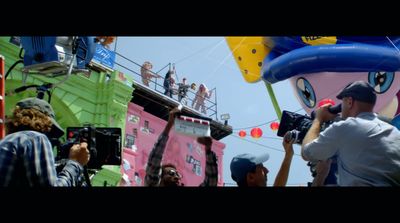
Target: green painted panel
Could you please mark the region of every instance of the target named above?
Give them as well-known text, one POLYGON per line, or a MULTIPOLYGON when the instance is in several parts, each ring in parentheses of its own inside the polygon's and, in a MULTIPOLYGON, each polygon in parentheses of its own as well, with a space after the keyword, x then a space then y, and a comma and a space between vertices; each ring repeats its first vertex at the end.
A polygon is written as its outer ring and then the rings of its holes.
MULTIPOLYGON (((53 90, 51 103, 55 111, 57 120, 64 129, 70 126, 81 126, 86 123, 91 123, 98 127, 119 127, 125 133, 125 117, 127 113, 128 104, 132 97, 133 88, 131 86, 132 78, 123 74, 118 71, 112 72, 108 81, 105 79, 106 74, 97 72, 92 70, 89 76, 78 74, 71 75, 66 81, 59 85, 53 90)), ((5 58, 5 66, 6 72, 19 58, 20 47, 9 43, 10 37, 0 37, 0 52, 5 58)), ((13 70, 6 81, 6 92, 16 88, 22 86, 24 77, 21 71, 23 64, 18 64, 13 70)), ((12 95, 6 97, 6 114, 9 115, 16 102, 27 97, 36 97, 36 91, 27 91, 12 95)), ((25 82, 26 85, 35 84, 51 83, 55 84, 65 79, 65 76, 49 78, 41 75, 27 75, 25 82)))

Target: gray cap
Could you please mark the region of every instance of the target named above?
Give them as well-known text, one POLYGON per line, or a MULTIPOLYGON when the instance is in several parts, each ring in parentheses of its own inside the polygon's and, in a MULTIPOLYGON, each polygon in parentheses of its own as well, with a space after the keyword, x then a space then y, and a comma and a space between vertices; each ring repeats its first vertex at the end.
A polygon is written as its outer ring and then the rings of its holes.
POLYGON ((57 138, 61 137, 64 133, 63 129, 60 126, 56 121, 55 118, 55 114, 50 104, 47 102, 43 100, 36 98, 27 98, 20 101, 15 105, 19 106, 22 109, 26 109, 33 108, 37 110, 50 117, 53 125, 50 132, 50 135, 55 137, 57 138))
POLYGON ((243 154, 235 156, 232 160, 230 164, 231 176, 233 180, 237 182, 241 182, 245 180, 248 173, 255 170, 256 166, 256 165, 261 164, 265 162, 269 159, 269 155, 268 153, 264 153, 264 154, 257 156, 249 154, 243 154))
POLYGON ((375 91, 373 87, 368 83, 364 81, 356 81, 352 83, 351 83, 344 88, 336 97, 341 100, 344 97, 351 97, 358 101, 365 102, 371 104, 375 104, 377 96, 375 91))

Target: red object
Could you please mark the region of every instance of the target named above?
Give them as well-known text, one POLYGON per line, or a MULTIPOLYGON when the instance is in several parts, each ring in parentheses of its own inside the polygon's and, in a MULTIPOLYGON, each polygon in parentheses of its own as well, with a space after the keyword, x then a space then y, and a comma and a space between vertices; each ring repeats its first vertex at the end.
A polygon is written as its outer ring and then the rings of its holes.
POLYGON ((270 124, 270 128, 274 131, 278 130, 279 126, 279 123, 277 122, 273 122, 270 124))
POLYGON ((331 104, 333 107, 335 104, 335 102, 331 99, 325 99, 321 100, 318 104, 318 108, 326 104, 331 104))
POLYGON ((263 132, 262 131, 260 128, 253 128, 251 131, 251 135, 252 137, 257 139, 261 137, 263 132))
POLYGON ((241 138, 245 137, 246 135, 246 131, 242 130, 240 131, 238 132, 240 133, 238 133, 241 138))

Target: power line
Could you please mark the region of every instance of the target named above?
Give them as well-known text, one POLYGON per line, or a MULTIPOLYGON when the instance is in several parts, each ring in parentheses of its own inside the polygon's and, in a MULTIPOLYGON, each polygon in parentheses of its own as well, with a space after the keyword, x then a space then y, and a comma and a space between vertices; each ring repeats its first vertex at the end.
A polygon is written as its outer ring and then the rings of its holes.
POLYGON ((275 121, 278 121, 278 119, 274 119, 274 120, 264 123, 263 123, 253 126, 244 127, 240 128, 235 128, 231 130, 240 130, 253 128, 258 127, 265 125, 266 125, 275 121))
MULTIPOLYGON (((237 138, 241 140, 247 141, 247 142, 255 144, 263 147, 266 148, 277 151, 281 152, 285 152, 286 151, 282 150, 272 147, 268 146, 258 143, 245 139, 239 137, 234 135, 228 135, 236 138, 237 138)), ((294 153, 294 155, 298 156, 302 156, 299 154, 294 153)))
POLYGON ((266 139, 271 139, 278 140, 282 141, 282 138, 271 137, 261 136, 261 138, 266 139))
MULTIPOLYGON (((278 140, 282 141, 282 138, 272 137, 262 136, 259 138, 267 139, 271 139, 278 140)), ((238 132, 234 132, 236 131, 232 132, 235 134, 240 133, 238 132)))
MULTIPOLYGON (((234 130, 240 130, 253 128, 258 127, 265 125, 266 125, 275 121, 279 121, 278 119, 274 119, 265 123, 263 123, 253 126, 238 128, 231 129, 234 130)), ((304 108, 301 108, 299 109, 293 112, 295 112, 295 113, 302 110, 304 108)))
POLYGON ((183 61, 193 56, 194 56, 199 53, 205 50, 206 49, 211 48, 209 47, 215 46, 219 44, 220 44, 221 41, 224 41, 222 40, 220 41, 219 41, 216 43, 211 44, 206 46, 207 47, 204 47, 185 57, 176 61, 175 64, 181 63, 183 61))

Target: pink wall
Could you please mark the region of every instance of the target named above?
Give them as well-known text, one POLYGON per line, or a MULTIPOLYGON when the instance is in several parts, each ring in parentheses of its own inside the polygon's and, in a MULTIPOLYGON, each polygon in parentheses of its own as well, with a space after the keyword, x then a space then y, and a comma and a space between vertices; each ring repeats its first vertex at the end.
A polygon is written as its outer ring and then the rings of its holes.
MULTIPOLYGON (((131 148, 125 147, 123 151, 123 159, 122 172, 128 175, 130 183, 121 184, 126 186, 143 185, 145 173, 145 166, 147 162, 148 156, 156 140, 166 125, 166 121, 152 115, 144 111, 142 107, 129 102, 128 108, 128 112, 126 120, 126 131, 125 136, 130 135, 134 137, 134 144, 137 148, 136 153, 131 148), (148 121, 148 129, 145 128, 145 121, 148 121), (137 132, 137 137, 134 136, 134 128, 137 132)), ((172 163, 176 165, 178 170, 183 176, 182 182, 187 186, 198 186, 204 180, 205 168, 205 151, 203 147, 196 142, 196 138, 175 133, 173 128, 169 135, 169 139, 164 154, 163 163, 172 163)), ((218 184, 223 186, 222 165, 223 150, 226 145, 214 139, 212 148, 218 157, 219 179, 218 184)), ((128 141, 126 137, 124 146, 128 146, 130 136, 128 136, 128 141)))

